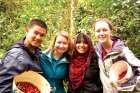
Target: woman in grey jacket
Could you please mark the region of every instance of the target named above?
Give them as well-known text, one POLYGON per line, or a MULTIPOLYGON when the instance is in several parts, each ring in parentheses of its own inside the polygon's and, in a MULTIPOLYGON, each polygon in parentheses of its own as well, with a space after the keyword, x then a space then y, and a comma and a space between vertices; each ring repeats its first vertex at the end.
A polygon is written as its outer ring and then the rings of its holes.
POLYGON ((111 22, 107 19, 98 19, 95 23, 94 25, 95 35, 97 39, 98 42, 96 46, 96 51, 99 57, 100 76, 103 86, 103 93, 121 93, 125 91, 125 93, 126 93, 126 91, 130 93, 139 93, 136 91, 140 91, 139 88, 140 86, 138 86, 139 75, 138 71, 139 72, 137 68, 139 68, 140 66, 140 60, 137 59, 134 55, 129 49, 130 48, 126 47, 122 40, 120 38, 113 36, 112 37, 113 26, 111 22), (128 76, 126 82, 124 82, 121 86, 117 86, 117 82, 113 82, 109 77, 108 75, 107 68, 105 67, 109 66, 104 64, 106 64, 105 60, 107 56, 111 56, 110 53, 114 52, 121 52, 123 57, 128 63, 130 65, 132 69, 127 70, 133 70, 132 76, 128 78, 128 76))
POLYGON ((27 33, 25 38, 20 41, 19 41, 11 46, 9 50, 7 52, 5 56, 2 60, 2 64, 0 66, 0 93, 12 93, 12 88, 13 80, 14 76, 15 76, 25 71, 31 70, 35 71, 40 72, 40 69, 38 60, 40 52, 39 49, 40 51, 39 47, 43 40, 47 32, 47 25, 42 21, 38 19, 32 19, 27 26, 26 31, 27 33))

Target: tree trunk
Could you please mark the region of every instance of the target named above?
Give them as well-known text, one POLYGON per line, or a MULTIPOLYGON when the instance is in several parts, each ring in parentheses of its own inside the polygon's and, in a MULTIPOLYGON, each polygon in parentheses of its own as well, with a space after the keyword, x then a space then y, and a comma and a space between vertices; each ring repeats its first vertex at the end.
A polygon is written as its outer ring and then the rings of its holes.
POLYGON ((71 20, 70 25, 70 33, 72 36, 72 32, 76 32, 75 24, 75 20, 76 10, 76 6, 77 0, 71 0, 71 15, 70 22, 71 20))

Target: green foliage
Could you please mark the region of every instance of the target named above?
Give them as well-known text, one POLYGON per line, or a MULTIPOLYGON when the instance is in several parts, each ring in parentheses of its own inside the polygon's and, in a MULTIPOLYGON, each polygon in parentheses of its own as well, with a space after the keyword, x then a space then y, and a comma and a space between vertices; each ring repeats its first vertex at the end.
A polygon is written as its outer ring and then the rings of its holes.
POLYGON ((112 20, 114 20, 114 24, 115 24, 118 31, 117 30, 117 35, 118 35, 123 38, 126 42, 126 43, 134 52, 137 56, 138 57, 140 58, 140 51, 139 53, 140 47, 139 48, 140 44, 139 42, 140 40, 139 34, 140 36, 140 11, 139 13, 140 7, 140 2, 137 1, 139 0, 128 0, 120 1, 118 0, 118 2, 112 6, 112 10, 116 10, 115 11, 111 13, 117 14, 113 16, 116 17, 112 20))
MULTIPOLYGON (((70 30, 70 21, 71 1, 69 0, 0 0, 0 52, 0 57, 2 57, 5 52, 12 43, 25 36, 25 32, 24 32, 26 24, 30 19, 35 18, 39 18, 43 20, 45 20, 48 25, 49 29, 48 34, 43 45, 45 46, 41 48, 44 50, 49 45, 50 41, 54 34, 58 31, 64 30, 69 32, 70 30)), ((121 37, 137 56, 138 57, 140 58, 140 51, 139 53, 140 47, 140 42, 139 44, 140 39, 139 34, 140 36, 140 1, 138 0, 77 0, 76 3, 76 13, 74 21, 75 21, 76 32, 80 31, 87 33, 93 38, 93 41, 95 41, 94 32, 92 28, 92 25, 96 18, 105 17, 111 19, 116 27, 117 31, 113 33, 121 37)), ((72 32, 72 34, 75 34, 75 32, 72 32)))
MULTIPOLYGON (((78 14, 76 20, 77 28, 79 29, 83 28, 86 29, 86 32, 91 33, 92 33, 91 26, 92 22, 94 22, 94 20, 98 18, 105 17, 111 19, 114 25, 115 26, 116 26, 117 31, 113 33, 121 37, 126 43, 129 47, 136 55, 136 56, 140 58, 140 51, 139 53, 140 47, 139 48, 140 44, 139 42, 140 40, 139 34, 140 36, 140 1, 138 0, 89 0, 87 1, 83 0, 79 0, 78 8, 77 10, 78 14)), ((94 34, 93 37, 94 39, 94 34)))

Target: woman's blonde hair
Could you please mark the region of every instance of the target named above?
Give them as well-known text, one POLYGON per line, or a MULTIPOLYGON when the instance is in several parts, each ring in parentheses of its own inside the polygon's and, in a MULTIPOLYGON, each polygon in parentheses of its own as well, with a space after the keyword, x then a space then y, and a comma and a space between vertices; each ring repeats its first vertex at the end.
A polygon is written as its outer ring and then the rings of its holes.
POLYGON ((61 32, 57 32, 52 41, 50 45, 49 44, 49 48, 45 51, 47 52, 48 51, 53 51, 54 50, 54 46, 56 41, 56 39, 58 36, 62 36, 67 39, 68 43, 68 49, 65 53, 64 52, 65 56, 70 56, 71 54, 73 44, 71 39, 68 33, 69 32, 63 31, 59 31, 61 32))

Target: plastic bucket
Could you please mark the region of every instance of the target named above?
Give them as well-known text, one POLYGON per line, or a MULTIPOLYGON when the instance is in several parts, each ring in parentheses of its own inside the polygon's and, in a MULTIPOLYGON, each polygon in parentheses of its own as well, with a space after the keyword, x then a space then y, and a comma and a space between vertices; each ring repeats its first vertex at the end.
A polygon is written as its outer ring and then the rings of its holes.
POLYGON ((133 75, 132 69, 130 65, 125 61, 123 60, 121 60, 116 62, 111 66, 109 73, 109 78, 114 82, 121 84, 121 83, 125 83, 127 79, 128 81, 133 75))
POLYGON ((18 87, 16 85, 17 82, 27 82, 33 85, 37 88, 39 88, 37 89, 41 92, 39 93, 50 93, 51 90, 50 85, 46 79, 42 76, 36 72, 32 71, 29 71, 25 72, 14 77, 13 84, 13 89, 14 93, 25 93, 18 89, 18 87))

